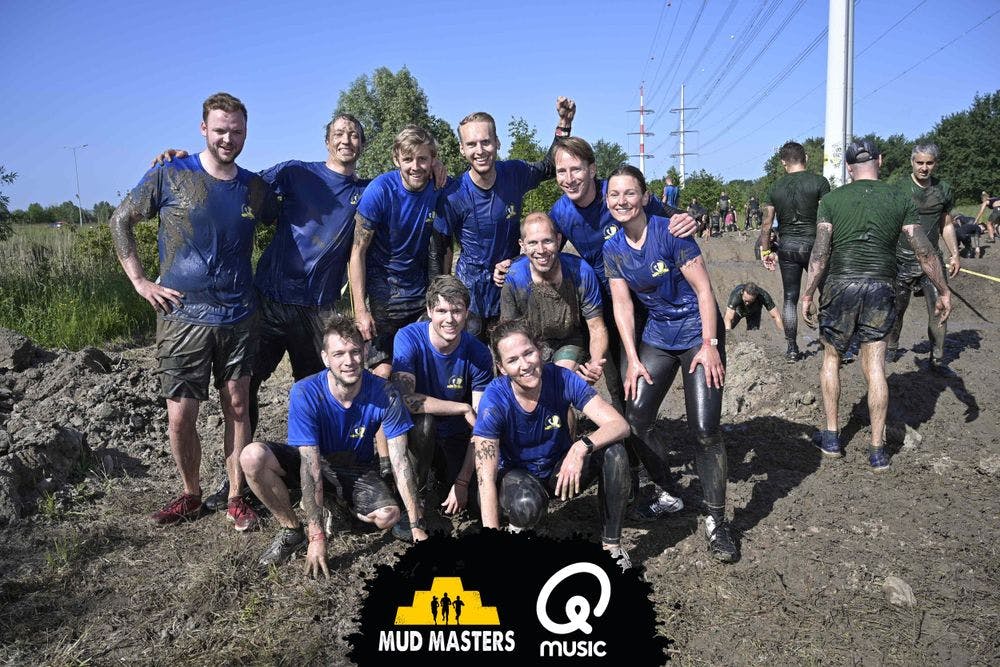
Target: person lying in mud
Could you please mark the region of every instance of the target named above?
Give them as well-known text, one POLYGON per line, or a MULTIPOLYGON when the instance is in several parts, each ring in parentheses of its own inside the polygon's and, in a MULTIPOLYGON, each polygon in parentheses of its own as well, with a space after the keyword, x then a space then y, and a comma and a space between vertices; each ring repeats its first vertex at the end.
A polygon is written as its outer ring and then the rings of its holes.
POLYGON ((392 474, 405 507, 414 541, 428 537, 417 498, 415 477, 407 453, 407 434, 413 424, 396 387, 363 368, 364 339, 352 320, 336 314, 325 325, 322 358, 327 369, 295 383, 290 391, 287 443, 253 442, 244 449, 240 460, 252 490, 280 524, 277 535, 258 561, 262 566, 279 565, 308 545, 306 574, 329 576, 326 558, 326 507, 331 504, 344 508, 360 521, 384 530, 392 527, 401 517, 400 504, 385 477, 392 474), (390 467, 380 466, 374 447, 375 433, 381 429, 388 440, 390 467), (309 536, 292 507, 291 495, 301 493, 309 536))
POLYGON ((739 558, 725 518, 727 476, 726 453, 720 429, 722 390, 725 373, 725 341, 722 320, 700 249, 693 240, 676 238, 669 232, 667 219, 647 216, 643 208, 650 196, 642 172, 630 165, 623 165, 613 172, 608 182, 607 205, 623 229, 604 245, 605 269, 611 287, 615 316, 628 361, 624 385, 628 403, 626 416, 639 445, 639 456, 662 493, 651 506, 651 514, 679 509, 683 505, 671 503, 668 453, 655 428, 658 410, 678 370, 682 371, 688 426, 697 441, 696 463, 709 516, 705 517, 705 533, 713 558, 729 563, 739 558), (630 291, 644 304, 649 314, 638 350, 635 341, 635 322, 630 291))
POLYGON ((723 317, 726 331, 732 330, 741 320, 746 319, 748 331, 760 329, 762 311, 766 309, 769 315, 780 333, 784 332, 780 314, 770 294, 752 282, 736 285, 730 294, 725 312, 723 317))
POLYGON ((500 374, 484 391, 473 432, 479 499, 483 527, 500 528, 501 513, 507 517, 512 532, 535 527, 545 515, 550 498, 571 499, 597 480, 603 546, 624 570, 632 565, 621 543, 622 522, 630 487, 628 456, 621 441, 629 432, 625 419, 578 375, 566 368, 543 362, 536 336, 525 319, 503 321, 494 329, 491 344, 500 374), (596 431, 572 440, 567 427, 567 416, 572 407, 582 411, 597 427, 596 431))

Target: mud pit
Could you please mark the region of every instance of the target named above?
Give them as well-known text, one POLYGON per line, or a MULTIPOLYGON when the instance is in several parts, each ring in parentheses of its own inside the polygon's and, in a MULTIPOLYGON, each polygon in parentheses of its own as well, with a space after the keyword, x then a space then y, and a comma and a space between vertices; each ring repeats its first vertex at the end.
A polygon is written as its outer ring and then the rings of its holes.
MULTIPOLYGON (((799 337, 807 358, 791 366, 782 360, 783 341, 766 320, 759 332, 731 334, 724 422, 729 462, 729 508, 741 544, 742 560, 733 566, 720 566, 709 559, 697 521, 698 484, 693 474, 691 445, 683 435, 681 383, 669 392, 660 423, 676 449, 675 470, 687 509, 653 525, 627 523, 623 541, 652 584, 662 633, 675 640, 671 656, 679 664, 992 664, 1000 663, 1000 600, 997 540, 1000 469, 997 414, 993 398, 999 366, 992 345, 1000 318, 1000 285, 962 273, 952 284, 965 300, 957 298, 946 345, 956 377, 933 375, 923 365, 928 353, 922 304, 911 305, 901 339, 904 357, 889 367, 891 472, 876 477, 866 466, 866 398, 857 363, 844 367, 841 412, 847 458, 824 462, 807 437, 821 422, 817 345, 799 337), (899 578, 912 588, 914 606, 887 603, 886 581, 899 578)), ((0 517, 0 662, 13 663, 344 663, 362 594, 362 582, 379 563, 393 563, 407 546, 382 535, 342 533, 329 542, 333 577, 327 582, 307 581, 301 574, 301 559, 263 578, 255 569, 256 558, 272 539, 273 524, 248 535, 236 534, 220 513, 165 530, 151 525, 146 517, 177 491, 176 473, 167 447, 164 410, 156 398, 151 349, 65 354, 26 350, 0 335, 0 517)), ((749 242, 734 238, 703 240, 717 297, 725 298, 732 286, 751 277, 780 300, 778 278, 757 268, 749 242)), ((596 497, 589 496, 554 508, 545 529, 555 535, 595 530, 596 497)), ((286 368, 264 388, 260 436, 282 438, 289 375, 286 368)), ((199 424, 205 445, 203 477, 206 489, 220 473, 221 416, 214 400, 204 405, 199 424)), ((989 245, 986 259, 964 261, 973 270, 1000 276, 1000 263, 989 245)))

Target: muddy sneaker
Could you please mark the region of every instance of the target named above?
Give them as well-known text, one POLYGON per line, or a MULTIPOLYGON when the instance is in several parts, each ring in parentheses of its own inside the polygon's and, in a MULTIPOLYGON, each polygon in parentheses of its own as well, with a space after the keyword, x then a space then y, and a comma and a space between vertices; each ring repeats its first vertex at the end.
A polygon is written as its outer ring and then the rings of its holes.
POLYGON ((793 363, 799 360, 800 355, 800 351, 796 342, 789 342, 786 351, 785 356, 785 360, 789 363, 793 363))
POLYGON ((281 527, 268 549, 262 554, 258 561, 261 566, 266 567, 273 565, 277 566, 286 562, 296 553, 306 548, 309 544, 304 529, 301 525, 293 529, 281 527))
POLYGON ((869 461, 871 468, 874 472, 881 472, 890 468, 890 461, 883 447, 873 447, 869 446, 869 461))
POLYGON ((627 551, 618 544, 607 550, 610 557, 623 572, 624 572, 632 568, 632 563, 627 551))
POLYGON ((229 482, 228 477, 224 477, 216 491, 206 498, 203 502, 204 507, 209 511, 213 512, 220 511, 228 508, 229 494, 229 482))
POLYGON ((157 524, 166 525, 175 524, 182 521, 195 519, 200 515, 202 507, 201 496, 200 494, 184 494, 175 499, 162 509, 151 515, 151 519, 157 524))
POLYGON ((248 505, 244 498, 240 496, 229 500, 227 512, 227 519, 233 522, 236 530, 242 532, 256 528, 259 524, 258 516, 254 509, 248 505))
POLYGON ((630 518, 637 521, 652 521, 664 514, 677 512, 683 509, 683 501, 678 497, 672 495, 666 491, 661 491, 651 501, 634 504, 629 513, 630 518))
POLYGON ((839 437, 835 431, 823 430, 813 434, 812 441, 815 446, 820 449, 823 455, 832 458, 840 458, 844 456, 839 437))
POLYGON ((731 536, 728 524, 725 520, 718 522, 711 516, 705 518, 705 530, 708 543, 708 549, 716 560, 729 563, 734 562, 738 559, 738 550, 731 536))

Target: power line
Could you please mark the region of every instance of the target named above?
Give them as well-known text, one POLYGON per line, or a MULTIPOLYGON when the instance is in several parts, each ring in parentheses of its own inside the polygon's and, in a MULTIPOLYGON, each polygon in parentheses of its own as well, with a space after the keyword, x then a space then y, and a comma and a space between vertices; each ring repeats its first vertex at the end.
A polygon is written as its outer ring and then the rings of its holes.
POLYGON ((668 2, 665 0, 661 0, 661 10, 650 46, 649 55, 643 68, 642 74, 640 78, 644 80, 647 69, 650 61, 653 60, 653 47, 655 46, 656 40, 659 35, 660 30, 663 18, 668 2))
POLYGON ((679 13, 680 0, 677 0, 678 10, 674 14, 674 18, 660 57, 657 62, 657 68, 652 78, 654 81, 658 78, 660 70, 662 66, 667 49, 672 43, 672 36, 676 27, 677 21, 679 17, 679 13))
MULTIPOLYGON (((707 0, 703 0, 699 8, 691 27, 682 43, 682 48, 675 60, 678 64, 681 62, 691 42, 691 38, 702 16, 707 5, 707 0)), ((671 69, 673 73, 671 77, 670 81, 665 90, 668 91, 672 89, 673 83, 676 78, 677 68, 672 65, 671 69)), ((650 96, 651 103, 660 88, 657 88, 650 96)), ((663 79, 661 79, 661 88, 662 84, 663 79)))

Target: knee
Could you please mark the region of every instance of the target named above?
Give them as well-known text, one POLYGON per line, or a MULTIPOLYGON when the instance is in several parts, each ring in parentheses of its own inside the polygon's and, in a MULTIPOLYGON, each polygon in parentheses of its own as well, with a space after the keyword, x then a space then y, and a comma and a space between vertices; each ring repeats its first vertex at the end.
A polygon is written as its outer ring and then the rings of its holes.
POLYGON ((547 510, 548 496, 541 484, 525 471, 515 470, 506 474, 501 483, 500 504, 512 525, 522 528, 531 528, 539 522, 547 510))
POLYGON ((232 421, 241 421, 246 419, 248 414, 248 397, 245 392, 235 391, 231 391, 227 400, 220 401, 224 417, 232 421))
POLYGON ((653 427, 655 414, 652 414, 641 405, 637 405, 635 399, 627 404, 626 417, 629 423, 631 432, 637 437, 643 440, 647 440, 653 427))
POLYGON ((252 442, 243 448, 239 460, 242 469, 247 476, 255 476, 266 467, 267 460, 271 456, 270 452, 264 443, 258 442, 252 442))
POLYGON ((622 443, 614 443, 604 448, 603 461, 603 469, 609 469, 629 471, 630 467, 628 455, 626 449, 622 443))
POLYGON ((375 524, 377 528, 384 530, 390 528, 398 522, 401 516, 401 509, 396 505, 393 505, 381 508, 369 515, 369 519, 375 524))
POLYGON ((706 450, 712 450, 717 449, 723 445, 722 433, 717 429, 706 429, 700 428, 695 431, 695 438, 700 448, 706 450))

